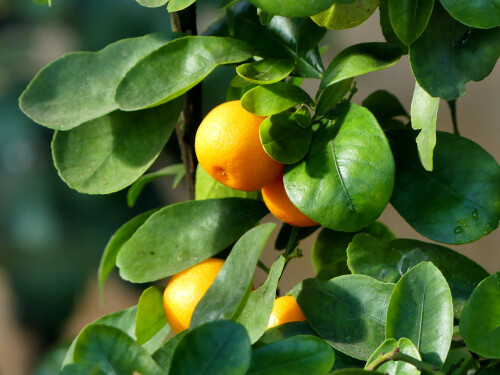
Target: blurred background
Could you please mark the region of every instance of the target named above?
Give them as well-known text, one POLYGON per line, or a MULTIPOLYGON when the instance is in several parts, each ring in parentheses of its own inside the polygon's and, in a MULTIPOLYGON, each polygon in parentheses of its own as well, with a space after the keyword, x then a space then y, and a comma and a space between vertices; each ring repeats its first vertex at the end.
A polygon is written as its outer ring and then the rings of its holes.
MULTIPOLYGON (((0 324, 0 375, 55 374, 68 344, 83 327, 103 314, 136 304, 142 288, 121 282, 116 273, 109 280, 105 289, 105 306, 100 305, 97 292, 96 275, 99 259, 109 238, 124 222, 147 209, 187 199, 183 185, 172 191, 169 177, 147 188, 133 209, 127 207, 124 191, 106 196, 88 196, 72 191, 59 178, 51 160, 50 145, 52 131, 34 123, 22 114, 17 105, 17 99, 36 72, 49 62, 70 51, 96 51, 117 40, 170 29, 169 15, 164 8, 145 9, 132 0, 53 0, 52 7, 37 4, 30 0, 0 0, 0 324)), ((498 129, 500 114, 500 70, 498 63, 492 74, 482 82, 467 84, 467 95, 457 100, 459 125, 462 135, 478 143, 498 160, 500 156, 498 129)), ((376 89, 385 89, 395 94, 409 111, 414 85, 407 57, 403 57, 396 67, 361 77, 357 81, 359 90, 353 100, 358 103, 376 89)), ((355 29, 329 32, 322 43, 329 48, 323 56, 325 66, 343 48, 356 43, 370 41, 383 41, 377 11, 368 21, 355 29)), ((499 230, 472 244, 451 247, 476 260, 490 272, 500 271, 499 230)), ((216 70, 204 84, 204 112, 223 101, 229 81, 235 74, 234 67, 223 67, 216 70)), ((313 238, 301 243, 305 255, 302 259, 290 263, 281 282, 281 290, 286 292, 301 279, 314 275, 309 258, 313 238)), ((426 240, 417 233, 389 206, 380 218, 400 237, 426 240)), ((217 6, 220 1, 198 0, 199 32, 220 16, 217 6)), ((154 168, 179 162, 176 140, 173 136, 154 168)), ((453 131, 447 105, 442 102, 438 119, 438 130, 453 131)), ((272 249, 266 249, 262 259, 269 265, 277 255, 272 249)), ((314 92, 319 82, 305 82, 305 88, 314 92)), ((256 286, 262 282, 264 275, 258 271, 255 281, 256 286)))

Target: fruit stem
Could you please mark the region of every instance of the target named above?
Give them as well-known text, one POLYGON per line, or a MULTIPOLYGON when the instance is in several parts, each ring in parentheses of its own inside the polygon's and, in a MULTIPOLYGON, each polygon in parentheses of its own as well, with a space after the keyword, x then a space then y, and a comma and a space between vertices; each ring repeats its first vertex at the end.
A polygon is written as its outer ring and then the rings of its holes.
POLYGON ((424 374, 437 375, 446 375, 435 366, 418 360, 410 356, 400 352, 400 348, 397 347, 391 351, 387 353, 382 353, 372 362, 365 369, 369 371, 374 371, 385 363, 389 361, 403 361, 407 363, 411 364, 424 374))

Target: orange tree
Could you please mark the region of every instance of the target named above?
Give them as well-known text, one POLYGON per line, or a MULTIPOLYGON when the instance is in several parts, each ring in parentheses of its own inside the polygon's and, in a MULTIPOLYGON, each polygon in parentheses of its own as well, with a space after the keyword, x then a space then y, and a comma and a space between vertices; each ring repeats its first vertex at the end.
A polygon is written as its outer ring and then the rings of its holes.
MULTIPOLYGON (((220 1, 227 14, 198 36, 194 0, 169 0, 168 5, 174 33, 159 33, 118 41, 96 53, 71 53, 58 59, 39 71, 20 98, 20 108, 35 122, 55 130, 52 145, 53 161, 62 179, 74 190, 88 194, 108 194, 129 187, 129 204, 133 204, 146 183, 169 174, 185 175, 192 200, 148 211, 125 223, 111 238, 103 253, 98 276, 101 287, 116 265, 123 279, 136 283, 155 282, 188 269, 220 253, 226 254, 223 266, 192 313, 189 328, 169 337, 170 329, 163 310, 162 288, 155 286, 145 289, 136 306, 103 317, 82 330, 67 352, 61 374, 307 374, 461 374, 500 374, 500 273, 492 275, 466 257, 446 247, 416 240, 395 238, 389 229, 376 221, 389 202, 415 230, 430 239, 447 245, 473 242, 497 228, 500 214, 500 170, 496 161, 482 147, 459 135, 455 115, 455 100, 465 93, 465 83, 484 79, 491 72, 500 54, 500 5, 498 0, 483 1, 431 0, 278 0, 220 1), (235 76, 228 88, 227 101, 240 100, 245 111, 265 118, 258 129, 263 150, 282 165, 285 194, 296 209, 318 225, 302 228, 283 224, 275 247, 282 252, 268 270, 258 259, 275 224, 258 224, 268 210, 257 192, 238 191, 217 183, 197 164, 194 148, 196 130, 201 121, 201 82, 222 64, 235 66, 235 76), (320 227, 311 259, 318 276, 302 281, 290 291, 305 318, 267 329, 281 275, 288 262, 301 255, 297 243, 320 227), (402 58, 409 58, 416 85, 409 115, 395 97, 386 91, 376 90, 359 105, 351 103, 357 76, 390 67, 402 58), (361 43, 346 48, 324 67, 317 47, 328 29, 352 28, 366 20, 378 5, 385 43, 361 43), (145 175, 175 130, 181 149, 185 168, 176 165, 145 175), (436 115, 441 100, 449 102, 456 134, 436 132, 436 115), (303 78, 318 79, 319 88, 312 98, 300 87, 303 78), (255 267, 267 269, 266 283, 251 291, 255 267)), ((164 8, 168 0, 138 0, 143 6, 164 8)))

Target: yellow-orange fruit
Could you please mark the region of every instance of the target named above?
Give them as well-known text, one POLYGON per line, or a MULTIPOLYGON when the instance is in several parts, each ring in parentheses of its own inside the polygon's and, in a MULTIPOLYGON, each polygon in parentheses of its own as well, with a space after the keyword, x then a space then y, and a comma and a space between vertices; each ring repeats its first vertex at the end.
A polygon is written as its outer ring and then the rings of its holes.
POLYGON ((306 319, 301 310, 294 297, 292 296, 283 296, 285 297, 280 297, 275 300, 272 311, 267 328, 270 328, 282 324, 290 322, 301 321, 305 321, 306 319))

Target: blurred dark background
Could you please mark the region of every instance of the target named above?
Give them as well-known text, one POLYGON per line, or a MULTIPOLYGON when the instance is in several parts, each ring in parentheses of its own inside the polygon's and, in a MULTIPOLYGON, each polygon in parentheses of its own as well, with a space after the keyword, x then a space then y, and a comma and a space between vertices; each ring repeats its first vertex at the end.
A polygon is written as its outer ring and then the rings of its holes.
MULTIPOLYGON (((96 283, 96 271, 104 246, 114 231, 128 219, 150 208, 186 199, 186 194, 182 185, 172 192, 169 178, 147 188, 133 209, 126 207, 125 191, 106 196, 89 196, 72 191, 59 178, 51 160, 50 143, 53 131, 33 123, 18 108, 17 99, 33 76, 47 63, 67 52, 81 50, 96 51, 117 40, 170 29, 169 15, 164 8, 150 9, 142 7, 133 0, 53 0, 52 7, 37 4, 30 0, 0 0, 0 307, 0 373, 11 375, 38 374, 54 374, 64 352, 65 346, 84 325, 106 313, 136 304, 140 290, 123 282, 114 274, 105 288, 105 306, 99 305, 96 283), (41 359, 48 352, 53 353, 40 364, 41 359)), ((497 66, 492 75, 482 82, 469 84, 467 95, 458 101, 458 114, 462 135, 477 142, 498 159, 500 155, 498 136, 500 70, 497 66)), ((370 93, 379 88, 387 89, 397 95, 408 110, 414 85, 407 59, 403 58, 394 68, 358 78, 359 91, 354 100, 359 103, 370 93)), ((329 33, 324 43, 330 46, 324 58, 325 66, 337 52, 349 45, 364 41, 383 41, 376 12, 366 23, 355 29, 329 33)), ((491 272, 500 270, 499 235, 498 231, 475 243, 454 248, 477 260, 491 272)), ((223 67, 216 70, 204 84, 204 113, 223 100, 228 83, 234 74, 234 67, 223 67)), ((298 281, 313 274, 306 251, 306 256, 288 267, 281 288, 286 291, 298 281)), ((422 239, 389 206, 381 220, 390 225, 398 236, 422 239)), ((201 31, 218 16, 217 0, 198 0, 199 31, 201 31)), ((154 168, 179 161, 176 140, 173 136, 166 150, 154 168)), ((438 128, 447 131, 452 129, 447 106, 443 103, 440 110, 438 128)), ((269 264, 276 255, 270 248, 264 256, 269 264)), ((318 82, 305 82, 307 90, 315 90, 318 82)), ((312 240, 308 240, 302 246, 306 250, 310 248, 312 240)))

